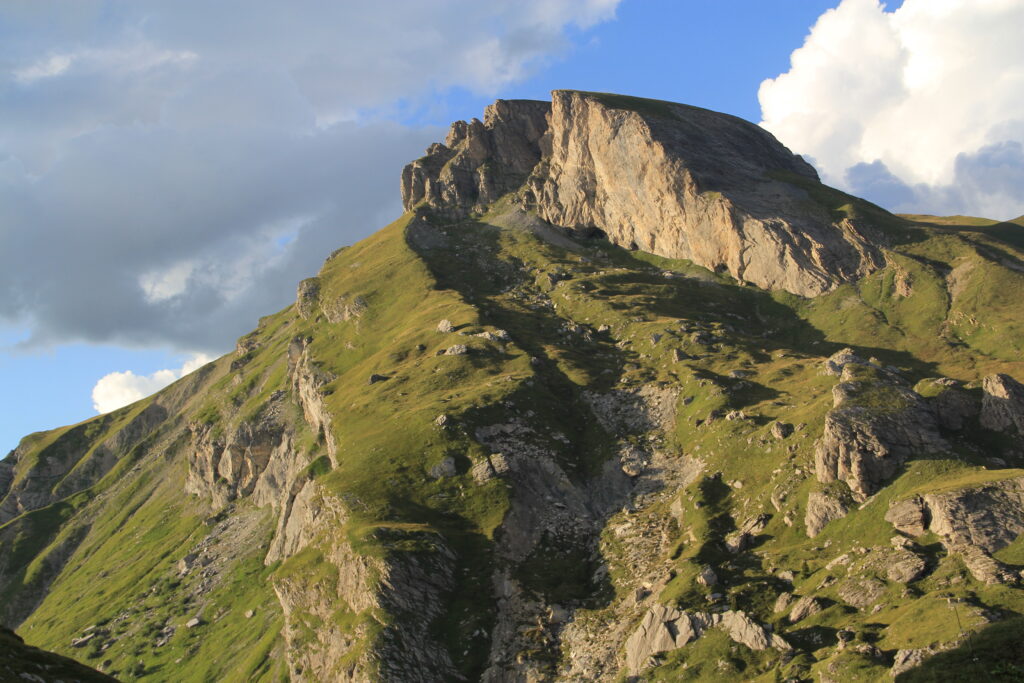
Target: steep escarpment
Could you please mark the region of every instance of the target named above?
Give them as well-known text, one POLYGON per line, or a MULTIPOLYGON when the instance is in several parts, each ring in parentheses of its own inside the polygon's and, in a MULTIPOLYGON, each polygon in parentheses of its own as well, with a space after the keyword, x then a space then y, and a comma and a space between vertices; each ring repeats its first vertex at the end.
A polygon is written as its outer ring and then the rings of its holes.
POLYGON ((299 283, 294 304, 262 319, 227 355, 148 400, 78 425, 28 436, 0 466, 0 616, 28 642, 76 658, 119 679, 251 681, 876 680, 927 675, 969 645, 998 654, 999 673, 1020 665, 1010 648, 997 648, 1023 611, 1024 521, 1020 315, 1023 252, 996 235, 898 218, 820 185, 811 169, 757 127, 720 114, 669 103, 565 91, 548 103, 499 100, 479 122, 463 123, 402 175, 407 214, 375 235, 330 255, 319 272, 299 283))
POLYGON ((403 174, 403 200, 407 209, 421 204, 454 216, 477 210, 500 195, 520 187, 518 201, 551 224, 584 231, 599 229, 614 243, 671 258, 684 259, 767 289, 780 289, 806 296, 816 295, 878 269, 884 260, 878 247, 885 231, 851 210, 840 218, 814 198, 819 178, 812 167, 777 142, 769 133, 741 119, 689 106, 619 96, 555 90, 551 104, 522 101, 500 101, 486 110, 484 122, 455 123, 445 145, 432 145, 425 157, 407 166, 403 174))

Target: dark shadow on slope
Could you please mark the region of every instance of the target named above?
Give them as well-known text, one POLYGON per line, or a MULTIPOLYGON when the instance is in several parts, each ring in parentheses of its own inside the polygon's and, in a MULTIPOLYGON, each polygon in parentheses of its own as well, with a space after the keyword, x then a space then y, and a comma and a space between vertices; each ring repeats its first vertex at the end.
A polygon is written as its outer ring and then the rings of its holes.
POLYGON ((1020 638, 1024 630, 1024 617, 1016 616, 989 625, 978 631, 971 633, 963 643, 954 649, 936 655, 926 660, 919 666, 897 677, 898 683, 932 683, 990 681, 1024 681, 1024 639, 1020 638))

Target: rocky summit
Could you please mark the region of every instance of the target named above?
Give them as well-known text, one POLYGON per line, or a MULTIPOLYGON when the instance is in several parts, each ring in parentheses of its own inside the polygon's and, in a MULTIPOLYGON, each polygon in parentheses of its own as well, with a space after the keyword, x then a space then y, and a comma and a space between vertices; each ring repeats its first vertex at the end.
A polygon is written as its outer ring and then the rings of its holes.
POLYGON ((550 102, 497 100, 478 121, 460 122, 401 173, 404 216, 362 242, 334 251, 316 276, 299 283, 295 304, 266 317, 227 354, 148 399, 79 424, 29 435, 0 465, 0 621, 9 628, 0 670, 27 680, 53 680, 70 656, 88 665, 58 675, 66 680, 241 681, 860 681, 1017 680, 1023 677, 1024 437, 1024 222, 897 215, 821 184, 814 169, 759 127, 731 116, 684 105, 601 93, 555 91, 550 102))

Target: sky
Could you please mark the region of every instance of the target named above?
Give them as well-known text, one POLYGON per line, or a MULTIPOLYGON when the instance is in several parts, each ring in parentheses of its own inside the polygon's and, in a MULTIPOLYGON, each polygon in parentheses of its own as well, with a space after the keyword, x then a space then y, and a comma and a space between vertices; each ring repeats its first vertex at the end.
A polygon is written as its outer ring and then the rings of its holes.
POLYGON ((897 211, 1013 218, 1024 212, 1024 0, 610 0, 391 0, 377 3, 151 0, 7 0, 0 5, 0 381, 0 455, 28 433, 78 421, 138 399, 226 351, 263 316, 291 303, 298 281, 315 273, 331 250, 367 236, 400 215, 400 168, 443 134, 450 121, 475 117, 496 97, 545 99, 556 88, 614 92, 689 103, 757 121, 816 166, 825 181, 897 211))

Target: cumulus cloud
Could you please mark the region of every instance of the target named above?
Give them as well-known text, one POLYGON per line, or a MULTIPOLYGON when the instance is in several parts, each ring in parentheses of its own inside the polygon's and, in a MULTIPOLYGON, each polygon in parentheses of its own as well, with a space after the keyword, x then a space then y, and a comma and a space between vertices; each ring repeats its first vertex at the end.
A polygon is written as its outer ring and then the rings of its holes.
POLYGON ((0 320, 31 329, 30 346, 77 340, 217 352, 254 326, 258 317, 287 305, 299 280, 313 273, 331 250, 369 234, 399 214, 398 181, 401 167, 444 131, 399 124, 439 92, 455 87, 490 96, 567 48, 569 28, 583 29, 612 17, 617 0, 521 0, 361 3, 308 0, 283 5, 265 0, 99 2, 72 0, 65 2, 0 4, 0 207, 0 320))
POLYGON ((792 53, 790 71, 763 82, 759 91, 764 126, 794 150, 812 157, 826 182, 857 192, 894 210, 937 213, 965 213, 1008 219, 1024 213, 1024 158, 1020 153, 1024 135, 1024 45, 1019 28, 1024 25, 1024 4, 1018 0, 907 0, 892 12, 879 0, 845 0, 817 20, 803 46, 792 53))
POLYGON ((181 368, 159 370, 149 375, 137 375, 131 371, 115 372, 106 375, 97 382, 92 391, 93 406, 97 413, 107 413, 147 397, 213 360, 204 354, 195 354, 185 362, 181 368))

